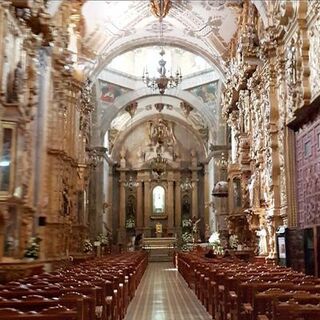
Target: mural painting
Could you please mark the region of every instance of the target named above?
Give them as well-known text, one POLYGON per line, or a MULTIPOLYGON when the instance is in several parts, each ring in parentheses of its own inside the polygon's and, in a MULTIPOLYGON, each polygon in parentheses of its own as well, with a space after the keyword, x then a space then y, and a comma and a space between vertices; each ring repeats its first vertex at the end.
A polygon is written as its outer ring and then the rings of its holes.
POLYGON ((217 99, 218 81, 209 83, 199 86, 193 88, 189 90, 189 92, 196 96, 204 103, 208 103, 212 104, 212 103, 216 102, 217 99))
POLYGON ((106 82, 102 82, 101 80, 100 85, 100 90, 101 94, 100 95, 100 99, 102 102, 109 103, 113 103, 115 99, 124 94, 130 91, 130 89, 126 88, 113 84, 106 82))

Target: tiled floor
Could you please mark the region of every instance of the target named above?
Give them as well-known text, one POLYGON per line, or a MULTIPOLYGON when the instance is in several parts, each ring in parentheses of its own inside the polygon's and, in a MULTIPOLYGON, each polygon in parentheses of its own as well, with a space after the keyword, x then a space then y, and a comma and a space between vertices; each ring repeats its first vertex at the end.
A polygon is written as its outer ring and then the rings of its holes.
POLYGON ((172 263, 161 262, 150 263, 136 292, 136 294, 129 306, 125 320, 207 320, 212 319, 205 309, 197 299, 193 291, 189 289, 187 285, 177 270, 173 268, 172 263))

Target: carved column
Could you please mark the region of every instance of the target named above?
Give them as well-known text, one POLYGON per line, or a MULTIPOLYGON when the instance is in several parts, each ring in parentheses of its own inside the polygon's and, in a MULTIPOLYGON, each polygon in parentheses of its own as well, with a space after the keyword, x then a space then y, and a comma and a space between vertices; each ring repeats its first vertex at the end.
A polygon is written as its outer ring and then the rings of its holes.
POLYGON ((286 144, 288 147, 286 151, 285 158, 287 171, 286 169, 287 189, 286 188, 287 193, 288 215, 288 227, 297 227, 297 211, 296 188, 296 166, 295 147, 294 149, 295 141, 295 134, 293 130, 287 128, 286 133, 286 144))
POLYGON ((168 202, 167 206, 168 214, 168 231, 171 232, 174 226, 174 213, 173 206, 174 202, 173 195, 174 197, 173 181, 170 179, 168 182, 168 202))
POLYGON ((139 230, 143 228, 144 221, 143 220, 143 189, 142 180, 140 177, 139 172, 138 174, 137 181, 139 181, 139 185, 137 187, 137 204, 136 209, 137 215, 136 220, 137 218, 137 224, 136 226, 139 230))
POLYGON ((150 188, 151 184, 150 182, 149 175, 148 173, 145 177, 144 186, 144 229, 149 228, 150 213, 151 209, 151 205, 150 201, 151 199, 150 192, 150 188))
MULTIPOLYGON (((205 164, 204 169, 204 203, 207 204, 210 202, 209 187, 209 171, 208 164, 205 164)), ((209 205, 205 205, 204 212, 204 223, 209 225, 209 213, 210 209, 209 205)))
MULTIPOLYGON (((121 232, 123 232, 125 230, 126 210, 126 204, 125 191, 125 187, 124 185, 126 176, 124 171, 121 171, 120 174, 120 181, 119 203, 120 201, 119 208, 119 227, 121 232)), ((119 242, 121 242, 120 240, 124 240, 120 237, 119 242)))
POLYGON ((36 141, 37 148, 35 154, 35 162, 34 201, 35 206, 37 206, 38 210, 42 214, 44 214, 43 209, 41 208, 44 197, 45 199, 45 194, 47 186, 46 184, 47 180, 45 175, 47 158, 47 148, 46 133, 47 129, 46 120, 48 116, 47 108, 48 104, 49 88, 48 62, 49 58, 48 53, 45 49, 39 49, 39 79, 38 77, 39 84, 39 94, 38 103, 37 122, 41 124, 37 126, 36 141))
POLYGON ((198 174, 196 170, 193 170, 192 173, 192 210, 192 217, 194 217, 198 218, 198 174))
POLYGON ((180 172, 179 172, 176 177, 175 194, 175 226, 178 228, 182 227, 181 226, 181 197, 180 180, 180 176, 181 176, 180 172))
POLYGON ((110 230, 114 231, 113 226, 113 199, 114 183, 113 174, 114 176, 113 170, 114 169, 110 167, 108 178, 108 208, 106 208, 107 216, 107 226, 110 230))

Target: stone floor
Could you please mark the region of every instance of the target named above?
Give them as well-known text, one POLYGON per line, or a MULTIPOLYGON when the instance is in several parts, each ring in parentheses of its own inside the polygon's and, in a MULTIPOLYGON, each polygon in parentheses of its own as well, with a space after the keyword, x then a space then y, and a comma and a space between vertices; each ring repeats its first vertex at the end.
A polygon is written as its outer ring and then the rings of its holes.
POLYGON ((207 320, 212 319, 198 300, 192 290, 190 290, 181 276, 171 263, 165 262, 150 263, 136 292, 136 294, 129 306, 125 320, 207 320))

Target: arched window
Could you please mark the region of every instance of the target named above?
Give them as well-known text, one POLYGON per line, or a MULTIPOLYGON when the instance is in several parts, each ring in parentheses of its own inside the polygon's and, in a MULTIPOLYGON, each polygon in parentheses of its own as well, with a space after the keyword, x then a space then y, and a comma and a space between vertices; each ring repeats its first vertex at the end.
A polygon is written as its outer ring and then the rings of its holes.
POLYGON ((156 186, 153 190, 153 213, 156 214, 163 214, 165 211, 165 189, 161 186, 156 186))

